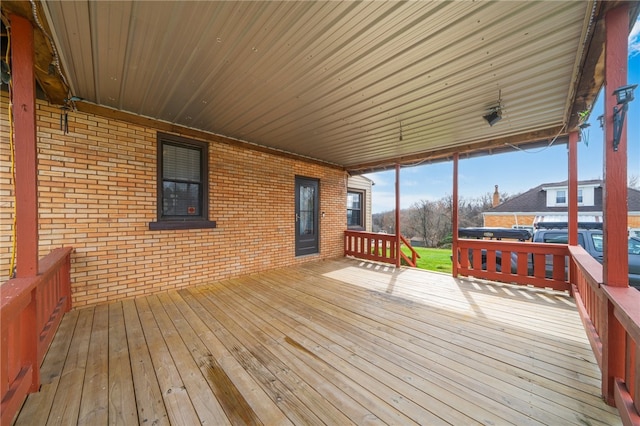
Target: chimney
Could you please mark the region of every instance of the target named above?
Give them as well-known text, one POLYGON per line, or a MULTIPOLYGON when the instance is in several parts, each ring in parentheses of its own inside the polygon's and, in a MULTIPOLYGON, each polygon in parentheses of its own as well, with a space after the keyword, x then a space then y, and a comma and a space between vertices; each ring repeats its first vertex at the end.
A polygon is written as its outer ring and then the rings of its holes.
POLYGON ((492 207, 496 207, 497 206, 500 204, 500 197, 498 189, 498 185, 495 185, 495 190, 493 194, 492 207))

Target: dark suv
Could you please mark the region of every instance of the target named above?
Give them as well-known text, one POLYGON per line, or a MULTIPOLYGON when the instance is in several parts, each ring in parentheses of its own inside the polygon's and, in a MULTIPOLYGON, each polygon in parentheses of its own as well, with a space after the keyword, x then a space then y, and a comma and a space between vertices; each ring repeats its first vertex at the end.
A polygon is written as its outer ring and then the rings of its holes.
MULTIPOLYGON (((602 223, 594 222, 578 222, 578 244, 584 248, 587 252, 599 262, 603 263, 603 238, 602 223)), ((459 237, 480 239, 487 238, 499 240, 507 239, 526 241, 532 236, 527 230, 518 230, 506 228, 459 228, 459 237)), ((540 243, 568 244, 568 231, 566 222, 539 222, 535 227, 532 241, 540 243)), ((640 289, 640 237, 629 237, 628 243, 629 285, 640 289)), ((502 252, 496 251, 496 271, 503 271, 503 265, 502 252)), ((512 273, 517 273, 517 253, 511 253, 510 266, 512 273)), ((547 256, 546 265, 547 277, 551 277, 553 269, 551 256, 547 256)), ((533 275, 533 257, 529 254, 528 263, 528 274, 533 275)), ((486 250, 482 250, 482 271, 487 269, 486 250)), ((473 257, 471 252, 468 259, 473 263, 473 257)))
MULTIPOLYGON (((578 244, 584 248, 591 256, 601 263, 603 262, 603 246, 602 223, 579 222, 578 227, 578 244)), ((568 244, 568 239, 567 222, 541 222, 536 225, 536 230, 533 236, 533 242, 551 243, 568 244)), ((640 239, 636 237, 629 237, 628 245, 629 285, 640 289, 640 239)))

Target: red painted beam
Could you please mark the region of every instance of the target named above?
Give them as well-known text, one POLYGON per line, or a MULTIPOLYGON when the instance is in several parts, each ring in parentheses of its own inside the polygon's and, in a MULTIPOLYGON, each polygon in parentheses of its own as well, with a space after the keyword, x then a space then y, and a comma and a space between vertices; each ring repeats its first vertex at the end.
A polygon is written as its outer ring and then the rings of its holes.
POLYGON ((16 277, 28 277, 38 275, 38 218, 37 195, 37 155, 35 101, 34 48, 34 36, 32 24, 25 18, 15 15, 10 15, 11 31, 12 55, 13 111, 15 134, 15 156, 16 160, 15 169, 16 207, 16 238, 17 248, 16 277))
MULTIPOLYGON (((605 77, 604 100, 605 133, 604 148, 603 235, 603 281, 606 286, 615 287, 628 287, 627 182, 627 141, 626 122, 616 151, 613 146, 614 129, 613 122, 613 108, 618 104, 613 93, 616 88, 627 84, 628 38, 630 20, 628 3, 624 3, 606 13, 605 20, 605 77)), ((605 325, 604 330, 600 330, 603 345, 602 368, 602 391, 605 401, 610 405, 615 405, 615 379, 624 377, 625 367, 625 333, 623 328, 614 316, 614 309, 609 299, 604 315, 605 325)))
POLYGON ((395 198, 396 206, 395 216, 396 236, 396 267, 401 267, 401 256, 400 252, 401 244, 400 218, 400 165, 396 164, 395 168, 396 176, 395 198))
POLYGON ((605 85, 604 94, 605 104, 604 179, 603 204, 604 222, 603 227, 604 259, 603 263, 605 284, 612 286, 628 286, 628 236, 627 223, 628 219, 627 196, 627 150, 626 119, 617 151, 613 150, 613 108, 617 103, 613 91, 617 88, 627 84, 627 75, 629 19, 628 4, 624 4, 609 11, 605 17, 606 35, 605 62, 605 85))
POLYGON ((452 217, 452 252, 453 254, 452 271, 453 278, 458 276, 458 261, 457 257, 458 247, 458 221, 459 223, 458 214, 458 166, 459 156, 457 152, 453 156, 453 183, 452 196, 453 200, 452 217))
POLYGON ((578 179, 577 166, 577 152, 578 132, 573 131, 569 135, 568 149, 569 153, 568 158, 568 193, 569 197, 568 212, 568 244, 574 246, 578 244, 577 230, 578 214, 578 192, 577 183, 578 179))

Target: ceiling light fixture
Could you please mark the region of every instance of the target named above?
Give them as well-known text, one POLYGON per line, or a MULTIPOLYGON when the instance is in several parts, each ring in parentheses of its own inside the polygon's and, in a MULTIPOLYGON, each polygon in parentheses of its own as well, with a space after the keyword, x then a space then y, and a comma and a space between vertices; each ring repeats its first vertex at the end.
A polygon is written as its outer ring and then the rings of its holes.
POLYGON ((492 126, 502 119, 502 115, 501 94, 501 90, 499 90, 497 105, 491 108, 487 114, 482 117, 487 121, 487 123, 492 126))
POLYGON ((492 108, 489 113, 483 116, 483 118, 487 121, 490 126, 492 126, 502 119, 502 113, 500 105, 497 106, 492 108))

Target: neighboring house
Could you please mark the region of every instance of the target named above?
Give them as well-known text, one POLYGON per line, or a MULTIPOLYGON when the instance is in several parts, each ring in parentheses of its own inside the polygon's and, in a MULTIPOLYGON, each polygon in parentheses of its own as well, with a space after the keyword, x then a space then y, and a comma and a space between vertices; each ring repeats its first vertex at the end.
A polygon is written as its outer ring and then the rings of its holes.
MULTIPOLYGON (((494 192, 494 207, 488 211, 483 213, 484 226, 489 227, 528 228, 541 221, 567 221, 568 207, 568 184, 565 182, 545 183, 529 190, 498 205, 494 192)), ((603 211, 603 180, 587 180, 578 182, 578 221, 602 221, 603 211)), ((628 187, 628 226, 632 232, 640 231, 640 191, 628 187)))
POLYGON ((363 230, 368 232, 372 232, 372 198, 371 191, 374 183, 370 178, 358 175, 348 177, 347 190, 347 228, 353 230, 363 230))

